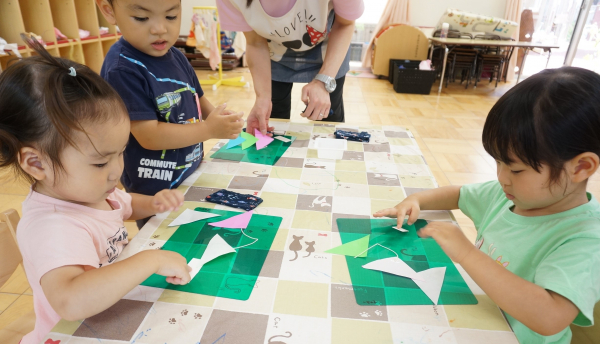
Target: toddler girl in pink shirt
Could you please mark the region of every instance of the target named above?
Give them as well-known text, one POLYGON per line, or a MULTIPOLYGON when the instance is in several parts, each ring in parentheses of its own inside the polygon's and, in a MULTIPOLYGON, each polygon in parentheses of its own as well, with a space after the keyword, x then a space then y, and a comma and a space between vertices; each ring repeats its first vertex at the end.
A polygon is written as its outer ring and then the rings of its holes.
POLYGON ((123 221, 127 219, 142 219, 157 213, 178 208, 183 202, 183 195, 175 190, 164 190, 153 196, 125 193, 116 187, 123 170, 123 152, 129 139, 130 125, 126 108, 118 95, 102 78, 87 67, 69 60, 52 57, 38 42, 23 38, 39 55, 16 62, 0 75, 0 167, 10 167, 32 184, 31 190, 23 204, 23 216, 18 226, 17 237, 27 277, 33 291, 36 319, 35 330, 23 338, 22 344, 39 343, 61 318, 72 321, 86 318, 102 312, 114 304, 132 289, 154 273, 166 276, 169 283, 185 284, 190 281, 189 268, 184 257, 175 252, 158 250, 144 251, 116 263, 117 258, 129 240, 123 221))

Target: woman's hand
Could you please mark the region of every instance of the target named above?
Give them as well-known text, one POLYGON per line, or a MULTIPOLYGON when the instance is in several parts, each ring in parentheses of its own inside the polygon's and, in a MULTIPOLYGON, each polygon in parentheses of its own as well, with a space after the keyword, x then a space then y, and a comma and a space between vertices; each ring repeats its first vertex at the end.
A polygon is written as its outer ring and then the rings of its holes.
POLYGON ((432 237, 440 246, 447 255, 455 262, 461 264, 465 258, 474 250, 477 250, 475 246, 468 240, 460 228, 453 224, 454 223, 439 221, 433 221, 419 231, 418 234, 421 237, 432 237))
POLYGON ((271 131, 275 128, 271 127, 268 127, 268 121, 270 117, 272 108, 272 104, 271 99, 265 98, 257 98, 253 107, 247 119, 247 125, 246 132, 252 135, 255 133, 255 129, 259 129, 263 135, 267 135, 267 131, 271 131))
POLYGON ((321 120, 328 117, 331 106, 330 95, 325 88, 325 84, 318 80, 313 80, 302 88, 302 93, 301 100, 308 105, 304 113, 300 115, 314 121, 321 120))

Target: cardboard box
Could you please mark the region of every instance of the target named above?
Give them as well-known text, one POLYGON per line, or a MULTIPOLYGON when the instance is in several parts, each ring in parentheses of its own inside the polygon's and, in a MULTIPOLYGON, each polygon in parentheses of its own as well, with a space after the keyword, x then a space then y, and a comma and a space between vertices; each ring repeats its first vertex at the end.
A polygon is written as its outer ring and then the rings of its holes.
POLYGON ((394 26, 381 33, 375 40, 374 43, 372 68, 373 74, 378 75, 389 76, 389 59, 414 60, 422 61, 427 59, 429 43, 428 39, 422 31, 415 27, 403 25, 394 26))

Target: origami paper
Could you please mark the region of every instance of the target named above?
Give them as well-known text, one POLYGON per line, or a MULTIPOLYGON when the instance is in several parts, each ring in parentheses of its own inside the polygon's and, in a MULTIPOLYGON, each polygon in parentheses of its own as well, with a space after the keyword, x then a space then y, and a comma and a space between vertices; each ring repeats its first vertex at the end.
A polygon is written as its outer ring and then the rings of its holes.
POLYGON ((255 129, 255 136, 258 140, 256 143, 256 149, 259 150, 265 147, 273 141, 273 138, 262 134, 259 129, 255 129))
POLYGON ((367 257, 367 250, 369 242, 370 236, 368 235, 362 238, 330 249, 325 251, 327 253, 349 256, 356 257, 354 256, 363 257, 367 257))
POLYGON ((395 226, 393 227, 392 228, 397 230, 401 232, 404 232, 405 233, 409 231, 401 227, 397 227, 395 226))
POLYGON ((186 209, 185 211, 181 213, 178 217, 169 224, 168 227, 183 225, 189 223, 206 219, 219 216, 218 214, 214 214, 202 212, 194 211, 190 209, 186 209))
POLYGON ((192 280, 205 264, 223 255, 236 252, 222 237, 216 234, 209 242, 203 255, 200 259, 194 258, 187 264, 193 269, 190 273, 192 280))
POLYGON ((255 144, 258 140, 255 136, 252 135, 245 132, 241 132, 240 135, 241 137, 245 139, 245 140, 241 145, 242 149, 246 149, 250 147, 255 144))
POLYGON ((210 223, 208 224, 215 227, 228 228, 232 228, 234 229, 239 228, 243 229, 247 228, 249 223, 252 216, 253 211, 249 211, 218 222, 210 223))
POLYGON ((419 276, 415 271, 402 260, 396 257, 392 257, 374 261, 367 264, 363 265, 363 268, 384 272, 404 277, 410 278, 414 280, 422 280, 424 277, 419 276))
POLYGON ((283 142, 288 142, 293 141, 289 139, 282 136, 276 136, 273 138, 279 140, 283 142))
POLYGON ((239 145, 246 141, 240 134, 236 139, 230 140, 229 140, 227 144, 226 149, 229 149, 239 145))
POLYGON ((431 300, 437 306, 445 275, 446 267, 439 267, 437 268, 432 268, 416 273, 423 280, 412 279, 431 300))

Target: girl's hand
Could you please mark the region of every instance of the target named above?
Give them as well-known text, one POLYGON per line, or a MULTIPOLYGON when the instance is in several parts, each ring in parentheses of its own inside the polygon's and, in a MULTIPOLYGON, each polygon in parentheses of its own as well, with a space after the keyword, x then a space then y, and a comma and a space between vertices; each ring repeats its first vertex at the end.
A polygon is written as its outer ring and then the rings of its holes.
POLYGON ((223 139, 234 139, 238 137, 244 125, 243 116, 243 112, 233 113, 231 111, 225 110, 226 104, 222 104, 217 107, 209 114, 204 123, 208 126, 208 129, 212 138, 223 139))
POLYGON ((184 285, 190 282, 191 278, 190 273, 192 269, 187 263, 186 259, 180 254, 176 252, 165 250, 158 250, 156 251, 158 268, 156 274, 168 277, 166 279, 167 283, 184 285))
POLYGON ((431 222, 417 233, 421 237, 431 237, 436 240, 436 241, 448 256, 455 262, 460 264, 472 251, 477 249, 466 237, 460 228, 453 224, 454 223, 439 221, 431 222))
POLYGON ((393 208, 384 209, 377 212, 372 216, 377 217, 397 217, 397 226, 402 226, 405 216, 409 215, 407 223, 408 225, 412 225, 418 218, 420 211, 420 205, 417 199, 409 196, 404 200, 393 208))
POLYGON ((172 190, 166 189, 159 192, 152 197, 151 205, 156 213, 161 213, 167 211, 176 211, 183 204, 184 198, 183 194, 178 190, 172 190))
POLYGON ((302 88, 302 93, 301 100, 306 104, 308 104, 306 111, 300 115, 314 121, 322 120, 328 117, 331 106, 330 94, 327 91, 323 82, 317 80, 313 80, 302 88))

